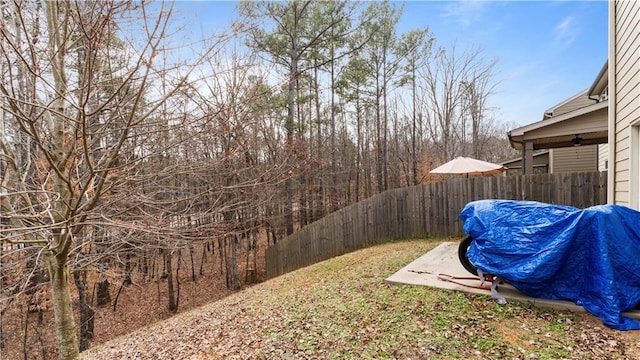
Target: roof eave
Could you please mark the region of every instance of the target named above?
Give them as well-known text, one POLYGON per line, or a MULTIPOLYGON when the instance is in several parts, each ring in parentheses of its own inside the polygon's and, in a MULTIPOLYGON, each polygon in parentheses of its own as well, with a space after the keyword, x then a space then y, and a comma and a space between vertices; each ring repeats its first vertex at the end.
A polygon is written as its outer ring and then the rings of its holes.
POLYGON ((594 104, 574 110, 574 111, 529 124, 512 130, 507 133, 512 148, 520 151, 525 140, 525 133, 536 130, 559 123, 560 122, 603 109, 608 107, 608 101, 602 101, 602 102, 594 104))

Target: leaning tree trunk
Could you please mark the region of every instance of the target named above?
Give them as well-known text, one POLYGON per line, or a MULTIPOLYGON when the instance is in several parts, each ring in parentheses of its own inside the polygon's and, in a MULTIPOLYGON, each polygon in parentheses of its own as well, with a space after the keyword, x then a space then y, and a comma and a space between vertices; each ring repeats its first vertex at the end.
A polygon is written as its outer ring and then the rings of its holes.
POLYGON ((46 258, 48 266, 50 280, 55 322, 58 347, 58 357, 62 360, 68 360, 77 359, 79 355, 79 350, 75 331, 75 327, 72 304, 70 293, 70 288, 68 278, 67 254, 64 252, 56 254, 54 253, 47 254, 46 258))

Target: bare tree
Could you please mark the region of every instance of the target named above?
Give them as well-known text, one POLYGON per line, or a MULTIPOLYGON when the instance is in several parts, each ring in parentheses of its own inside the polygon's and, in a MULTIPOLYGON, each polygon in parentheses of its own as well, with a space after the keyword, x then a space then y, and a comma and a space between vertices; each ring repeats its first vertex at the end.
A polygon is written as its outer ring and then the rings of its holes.
MULTIPOLYGON (((487 118, 490 110, 487 105, 488 99, 494 93, 494 89, 498 84, 494 79, 493 73, 496 62, 483 62, 469 72, 468 79, 462 80, 461 84, 463 88, 463 121, 468 117, 471 119, 470 131, 471 135, 471 149, 469 154, 475 158, 479 158, 486 154, 481 154, 482 144, 480 138, 483 133, 485 134, 490 132, 490 122, 487 118)), ((463 127, 463 133, 469 132, 468 125, 463 127)))
POLYGON ((420 71, 418 80, 423 97, 421 112, 425 114, 427 122, 427 130, 430 137, 432 146, 436 149, 438 159, 442 162, 450 160, 455 156, 469 155, 466 150, 467 143, 478 143, 483 119, 488 119, 485 114, 489 110, 485 103, 493 90, 492 73, 495 62, 487 62, 482 56, 481 48, 471 48, 459 54, 455 44, 450 49, 440 48, 434 56, 434 62, 420 71), (472 117, 472 138, 470 142, 467 138, 467 130, 466 117, 470 113, 472 117))
MULTIPOLYGON (((336 62, 364 45, 364 41, 352 47, 345 47, 346 41, 358 25, 352 22, 357 13, 357 6, 347 1, 326 2, 313 0, 283 2, 253 1, 241 1, 240 11, 246 21, 251 22, 257 20, 262 21, 262 26, 249 26, 248 43, 251 48, 266 56, 267 60, 284 70, 286 77, 286 102, 283 108, 284 127, 286 136, 284 150, 287 155, 286 162, 292 170, 290 176, 285 180, 283 190, 285 198, 285 223, 287 235, 294 231, 293 210, 294 194, 305 186, 295 187, 295 180, 304 185, 305 177, 301 170, 305 170, 304 162, 310 161, 303 152, 310 147, 306 144, 305 131, 309 127, 304 121, 305 114, 311 119, 311 110, 306 114, 301 111, 302 104, 310 99, 304 96, 300 85, 313 76, 315 90, 311 96, 315 97, 316 120, 319 124, 328 120, 331 146, 328 150, 332 152, 328 160, 335 170, 336 157, 335 152, 336 125, 335 82, 337 78, 336 62), (311 75, 311 70, 315 70, 328 66, 330 88, 328 110, 328 116, 321 116, 320 95, 318 77, 318 71, 311 75)), ((334 177, 330 176, 331 187, 330 192, 335 193, 334 177)), ((316 140, 323 141, 319 130, 316 140)), ((300 198, 307 196, 300 190, 300 198)), ((331 208, 336 209, 335 203, 331 208)))
POLYGON ((423 125, 418 110, 417 77, 418 71, 428 65, 432 44, 434 40, 433 35, 428 32, 428 28, 419 30, 414 30, 404 33, 396 50, 403 61, 403 74, 400 79, 399 83, 400 87, 409 83, 411 91, 411 104, 410 109, 411 113, 410 117, 411 121, 410 131, 411 137, 410 156, 411 162, 411 180, 409 184, 416 185, 420 183, 418 175, 419 155, 421 152, 420 139, 423 133, 423 125))
MULTIPOLYGON (((172 99, 185 85, 193 67, 180 63, 172 70, 171 65, 164 66, 161 71, 172 74, 170 87, 160 94, 150 91, 150 86, 157 83, 160 73, 155 62, 168 47, 171 10, 161 5, 152 10, 143 3, 123 2, 72 2, 12 3, 6 7, 0 33, 0 55, 8 66, 0 89, 7 128, 12 129, 0 138, 3 160, 1 211, 9 220, 6 242, 25 244, 37 250, 37 256, 47 264, 55 320, 58 354, 60 359, 74 359, 79 354, 69 284, 69 256, 86 245, 86 229, 105 224, 136 228, 130 224, 123 226, 124 217, 107 205, 119 203, 123 205, 143 162, 149 162, 151 149, 155 140, 154 132, 166 131, 166 121, 159 116, 158 109, 172 99), (124 38, 128 26, 137 28, 132 39, 124 38)), ((109 239, 113 247, 122 246, 121 239, 109 239)), ((129 209, 135 209, 136 203, 127 200, 129 209)))

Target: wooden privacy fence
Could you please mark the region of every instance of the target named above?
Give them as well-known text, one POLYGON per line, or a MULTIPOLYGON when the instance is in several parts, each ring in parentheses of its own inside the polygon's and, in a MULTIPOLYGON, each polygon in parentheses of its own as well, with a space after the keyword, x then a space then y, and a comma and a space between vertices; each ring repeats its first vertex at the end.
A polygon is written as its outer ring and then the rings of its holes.
POLYGON ((356 250, 385 242, 394 239, 408 238, 462 236, 462 222, 457 216, 468 202, 483 199, 531 200, 549 203, 574 206, 580 208, 607 203, 607 172, 591 172, 586 173, 572 173, 454 178, 438 183, 389 190, 335 212, 303 228, 267 249, 266 254, 266 278, 271 278, 308 265, 356 250))

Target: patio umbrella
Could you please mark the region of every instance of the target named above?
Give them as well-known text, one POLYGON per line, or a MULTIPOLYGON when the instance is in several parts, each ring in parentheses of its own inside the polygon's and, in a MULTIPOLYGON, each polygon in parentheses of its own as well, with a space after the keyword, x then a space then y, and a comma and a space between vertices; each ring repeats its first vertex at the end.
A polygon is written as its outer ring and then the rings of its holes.
POLYGON ((504 166, 466 157, 456 157, 456 158, 430 171, 430 173, 437 174, 446 174, 475 175, 483 175, 499 173, 507 169, 504 166))

